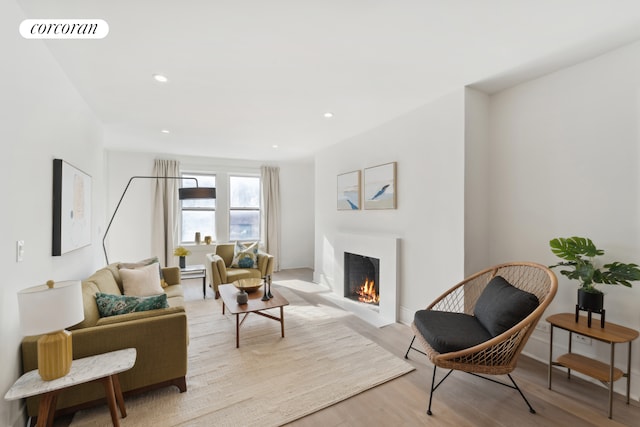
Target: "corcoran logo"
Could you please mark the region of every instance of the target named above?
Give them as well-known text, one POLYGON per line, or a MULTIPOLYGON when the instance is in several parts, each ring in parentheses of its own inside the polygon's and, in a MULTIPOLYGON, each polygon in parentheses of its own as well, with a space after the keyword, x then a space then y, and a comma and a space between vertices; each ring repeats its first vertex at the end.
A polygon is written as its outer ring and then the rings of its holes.
POLYGON ((107 22, 101 19, 25 19, 20 25, 19 29, 20 33, 24 38, 31 39, 101 39, 107 36, 109 29, 107 22))

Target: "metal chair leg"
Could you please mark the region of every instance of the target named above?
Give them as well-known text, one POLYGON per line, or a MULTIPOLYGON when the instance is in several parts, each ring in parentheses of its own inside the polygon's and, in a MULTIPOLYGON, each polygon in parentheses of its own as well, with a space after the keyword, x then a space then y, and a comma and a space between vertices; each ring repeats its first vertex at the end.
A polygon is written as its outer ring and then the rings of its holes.
POLYGON ((408 359, 408 354, 409 352, 412 348, 412 346, 416 338, 415 334, 405 354, 404 358, 407 359, 408 359))
POLYGON ((518 386, 510 374, 508 374, 509 379, 510 379, 514 386, 514 387, 520 394, 526 403, 529 408, 530 413, 535 414, 536 412, 533 408, 529 402, 526 398, 524 394, 518 386))
POLYGON ((427 414, 431 416, 432 414, 431 407, 433 395, 435 388, 437 388, 437 385, 435 385, 436 373, 437 368, 434 364, 432 379, 432 381, 430 389, 430 394, 427 412, 427 414))
POLYGON ((410 350, 413 350, 418 352, 426 356, 427 356, 427 354, 417 348, 413 347, 413 344, 416 338, 415 334, 405 354, 405 359, 408 359, 408 355, 410 350))

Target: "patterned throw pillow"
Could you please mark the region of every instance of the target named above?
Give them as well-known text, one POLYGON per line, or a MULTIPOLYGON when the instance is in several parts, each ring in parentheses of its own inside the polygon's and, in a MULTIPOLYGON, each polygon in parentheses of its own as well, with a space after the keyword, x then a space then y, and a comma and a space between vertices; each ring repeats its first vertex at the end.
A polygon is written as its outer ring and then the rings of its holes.
POLYGON ((167 295, 164 294, 146 297, 125 296, 100 293, 96 293, 96 301, 100 317, 107 317, 134 312, 138 312, 164 308, 168 308, 167 295))
POLYGON ((257 268, 258 241, 248 246, 246 246, 241 243, 236 241, 234 252, 234 257, 232 262, 231 267, 236 268, 257 268))

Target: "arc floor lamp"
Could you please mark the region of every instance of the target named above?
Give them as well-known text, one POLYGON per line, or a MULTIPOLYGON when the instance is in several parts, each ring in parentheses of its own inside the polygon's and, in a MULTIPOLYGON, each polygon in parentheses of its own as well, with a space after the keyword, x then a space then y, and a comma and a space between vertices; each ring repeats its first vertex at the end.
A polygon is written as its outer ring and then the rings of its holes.
POLYGON ((179 200, 196 199, 216 199, 216 188, 212 187, 199 187, 197 179, 193 177, 181 177, 159 176, 132 176, 129 180, 122 194, 105 231, 102 242, 106 263, 109 264, 105 242, 110 228, 119 208, 128 189, 133 180, 138 179, 146 179, 181 180, 191 180, 195 181, 196 187, 184 187, 178 189, 179 200))

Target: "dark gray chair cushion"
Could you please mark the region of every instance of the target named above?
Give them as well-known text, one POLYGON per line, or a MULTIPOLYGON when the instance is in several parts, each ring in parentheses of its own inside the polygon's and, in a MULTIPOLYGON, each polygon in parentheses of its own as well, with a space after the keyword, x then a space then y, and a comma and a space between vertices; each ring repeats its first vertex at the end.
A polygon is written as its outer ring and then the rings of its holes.
POLYGON ((489 282, 480 296, 475 306, 474 314, 477 319, 492 336, 496 336, 504 332, 517 324, 538 307, 539 303, 538 299, 535 295, 517 288, 508 283, 502 276, 496 276, 489 282))
POLYGON ((444 353, 453 352, 475 346, 492 338, 491 334, 481 325, 475 317, 467 314, 427 310, 420 310, 415 313, 414 319, 414 323, 421 334, 431 347, 440 353, 444 353))

